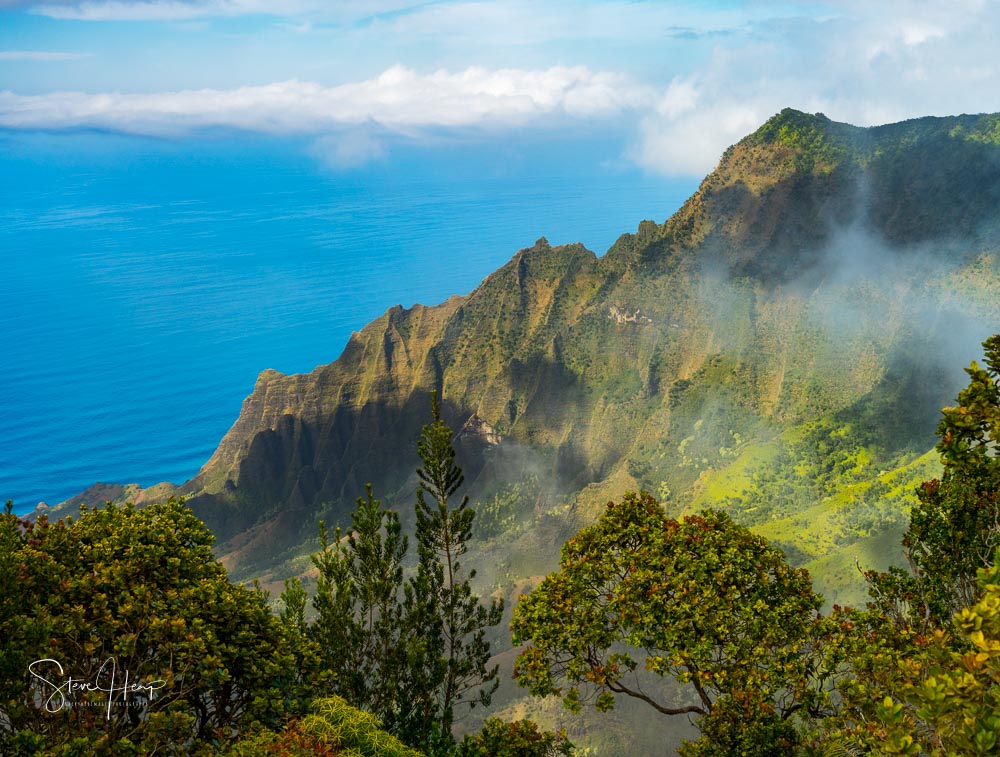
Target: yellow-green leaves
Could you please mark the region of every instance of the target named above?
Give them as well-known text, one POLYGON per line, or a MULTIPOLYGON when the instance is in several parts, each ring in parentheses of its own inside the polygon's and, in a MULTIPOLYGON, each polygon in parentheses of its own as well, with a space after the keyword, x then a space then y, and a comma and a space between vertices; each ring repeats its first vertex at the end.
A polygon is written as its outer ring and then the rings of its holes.
POLYGON ((922 662, 908 667, 900 666, 897 679, 898 697, 886 696, 874 712, 875 720, 869 729, 858 734, 858 741, 882 754, 919 755, 983 755, 1000 753, 1000 571, 994 566, 980 571, 979 578, 982 597, 976 604, 959 612, 954 623, 963 636, 952 641, 942 633, 936 634, 924 653, 922 662))
POLYGON ((137 691, 127 707, 120 692, 107 707, 107 691, 80 692, 74 706, 50 714, 39 710, 35 696, 43 684, 30 678, 26 668, 2 671, 12 683, 0 705, 15 731, 35 733, 50 751, 75 743, 79 753, 148 754, 185 744, 196 754, 220 731, 280 717, 282 702, 278 680, 291 661, 280 622, 270 612, 261 593, 232 583, 211 552, 212 535, 181 500, 141 507, 84 508, 79 519, 51 524, 44 520, 13 532, 7 515, 0 527, 0 560, 12 563, 11 573, 20 582, 16 612, 0 612, 1 657, 23 662, 46 658, 59 661, 67 678, 108 687, 111 660, 119 686, 127 673, 131 682, 160 682, 152 697, 137 691))
POLYGON ((791 713, 817 704, 823 698, 816 685, 811 645, 818 627, 821 599, 813 593, 807 573, 787 566, 781 552, 719 512, 708 511, 678 521, 666 517, 661 506, 647 494, 628 494, 618 503, 610 503, 597 524, 583 529, 562 548, 561 567, 516 606, 512 626, 515 643, 529 643, 516 662, 515 676, 535 695, 564 694, 567 706, 575 709, 583 699, 592 699, 600 709, 612 708, 615 694, 639 698, 663 714, 699 714, 705 721, 717 716, 733 719, 732 727, 716 728, 727 743, 735 744, 743 730, 757 727, 747 712, 761 712, 771 726, 791 713), (687 697, 675 703, 664 696, 656 680, 667 675, 686 685, 687 697), (768 711, 773 699, 781 698, 783 712, 768 711))

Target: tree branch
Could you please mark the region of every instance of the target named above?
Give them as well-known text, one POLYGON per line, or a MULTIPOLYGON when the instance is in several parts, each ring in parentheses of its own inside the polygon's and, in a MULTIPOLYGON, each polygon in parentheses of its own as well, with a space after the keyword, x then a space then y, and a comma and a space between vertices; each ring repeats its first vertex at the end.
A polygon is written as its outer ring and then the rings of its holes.
POLYGON ((606 685, 610 691, 617 693, 622 693, 645 702, 661 713, 668 715, 692 714, 707 715, 707 711, 696 705, 692 705, 680 708, 671 708, 661 705, 650 697, 641 692, 632 689, 619 682, 610 682, 606 685))

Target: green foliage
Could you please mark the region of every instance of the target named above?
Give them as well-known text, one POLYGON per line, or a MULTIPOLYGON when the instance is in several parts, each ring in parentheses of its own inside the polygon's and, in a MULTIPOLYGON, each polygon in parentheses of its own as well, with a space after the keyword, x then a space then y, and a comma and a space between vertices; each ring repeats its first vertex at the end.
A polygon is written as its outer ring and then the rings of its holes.
POLYGON ((746 521, 753 523, 765 521, 792 512, 801 507, 803 502, 818 502, 844 484, 863 481, 865 461, 872 457, 863 445, 863 440, 846 424, 839 423, 828 417, 805 425, 802 436, 785 447, 779 457, 762 472, 756 487, 745 493, 740 504, 743 511, 751 515, 746 521))
POLYGON ((258 729, 242 735, 239 739, 228 745, 223 753, 225 757, 258 757, 262 755, 275 755, 281 757, 338 757, 345 754, 336 740, 332 741, 306 733, 302 730, 301 721, 297 720, 289 723, 281 732, 265 729, 258 729))
POLYGON ((1000 467, 996 454, 997 441, 1000 437, 1000 334, 988 338, 984 343, 986 368, 982 368, 974 361, 966 371, 970 378, 969 385, 958 394, 958 406, 942 408, 943 417, 938 430, 941 439, 938 448, 947 467, 959 471, 978 470, 997 471, 1000 467))
POLYGON ((442 421, 436 393, 432 395, 432 423, 424 426, 417 450, 423 464, 417 471, 420 482, 415 509, 417 525, 418 568, 406 591, 407 624, 414 639, 410 657, 413 688, 408 698, 413 706, 409 724, 404 725, 407 742, 429 747, 439 741, 444 749, 451 745, 451 728, 458 708, 489 704, 498 684, 498 666, 489 667, 490 647, 485 631, 500 622, 503 606, 501 599, 484 606, 470 586, 476 571, 463 572, 460 559, 467 553, 475 513, 468 505, 468 497, 462 497, 457 506, 451 501, 465 481, 461 469, 456 465, 452 430, 442 421))
POLYGON ((949 133, 949 136, 960 138, 989 145, 1000 145, 1000 118, 995 114, 984 114, 977 117, 974 123, 969 124, 961 123, 955 125, 949 133))
POLYGON ((836 517, 841 533, 833 537, 840 543, 848 543, 905 523, 908 509, 917 500, 910 491, 891 480, 903 474, 901 470, 914 460, 920 450, 910 436, 894 440, 894 447, 883 441, 884 428, 879 428, 875 407, 853 407, 840 412, 825 415, 805 423, 780 438, 777 454, 771 459, 750 469, 734 494, 720 493, 720 505, 743 525, 754 526, 792 516, 829 498, 835 498, 851 507, 843 507, 836 517), (897 471, 893 477, 884 477, 885 471, 897 471))
POLYGON ((38 598, 32 595, 32 590, 42 586, 51 590, 56 584, 54 576, 33 575, 34 561, 26 554, 28 529, 31 525, 14 515, 12 501, 7 501, 0 519, 0 710, 9 716, 18 698, 23 695, 25 688, 25 672, 29 663, 38 658, 37 652, 47 643, 52 626, 50 619, 38 611, 38 598))
POLYGON ((739 374, 748 364, 716 353, 689 379, 678 379, 670 389, 668 403, 671 409, 670 436, 664 439, 658 456, 650 461, 680 488, 686 488, 702 473, 735 458, 739 450, 754 432, 758 422, 749 406, 753 401, 748 395, 754 392, 751 382, 744 382, 739 374))
MULTIPOLYGON (((862 141, 863 130, 846 124, 833 122, 822 114, 807 114, 787 107, 771 119, 755 132, 752 138, 764 142, 775 142, 799 149, 804 156, 816 161, 824 166, 834 166, 857 155, 859 145, 862 141)), ((811 163, 804 163, 801 168, 812 167, 811 163)))
POLYGON ((682 401, 684 392, 690 387, 692 382, 687 379, 678 379, 671 385, 668 396, 669 398, 669 405, 671 409, 675 409, 680 406, 682 401))
MULTIPOLYGON (((313 601, 318 616, 309 633, 322 655, 322 668, 332 674, 331 689, 355 706, 374 714, 390 725, 397 722, 402 704, 399 699, 407 665, 402 604, 399 600, 403 582, 402 564, 407 548, 407 539, 402 534, 398 517, 394 512, 382 509, 369 484, 365 498, 358 498, 356 510, 351 514, 352 526, 344 540, 337 528, 332 546, 321 523, 321 551, 312 558, 318 572, 317 593, 313 601)), ((286 612, 300 617, 301 596, 293 587, 286 601, 286 612)))
POLYGON ((786 108, 745 139, 757 143, 776 143, 795 149, 798 159, 797 166, 801 170, 815 167, 828 170, 844 164, 870 165, 876 160, 891 165, 905 165, 907 158, 931 146, 941 153, 957 152, 964 141, 984 147, 1000 145, 1000 121, 996 114, 968 115, 940 119, 922 118, 866 129, 832 121, 821 113, 809 114, 786 108))
POLYGON ((276 723, 283 709, 282 673, 291 663, 284 626, 269 612, 263 593, 230 583, 224 570, 211 553, 212 536, 182 501, 173 500, 141 509, 131 506, 82 509, 79 520, 22 522, 9 512, 0 516, 0 581, 13 582, 0 597, 0 664, 4 669, 0 706, 0 736, 26 753, 43 745, 46 754, 195 754, 211 752, 215 740, 252 723, 276 723), (148 687, 129 692, 127 707, 120 691, 110 700, 107 691, 79 690, 64 692, 65 700, 54 690, 69 678, 108 688, 113 676, 118 687, 125 678, 148 687), (27 662, 42 661, 34 668, 38 677, 29 674, 27 662))
POLYGON ((313 704, 311 714, 288 724, 280 733, 264 730, 239 739, 225 753, 227 757, 256 757, 263 754, 272 754, 284 757, 318 757, 420 757, 421 753, 408 747, 383 729, 377 718, 350 705, 339 696, 317 699, 313 704))
POLYGON ((537 475, 533 475, 504 487, 490 499, 477 505, 474 530, 475 537, 484 539, 493 538, 504 534, 513 535, 524 525, 530 515, 532 506, 538 495, 539 487, 537 475))
POLYGON ((895 691, 879 699, 866 719, 867 727, 853 729, 850 740, 858 746, 882 754, 949 756, 997 754, 1000 749, 1000 596, 1000 568, 995 565, 978 571, 978 602, 956 613, 953 623, 959 637, 954 639, 940 629, 924 642, 917 655, 908 654, 903 659, 885 660, 883 672, 894 664, 895 691))
POLYGON ((904 537, 904 544, 914 575, 915 599, 911 621, 925 627, 929 624, 947 628, 953 614, 975 602, 980 594, 975 573, 981 568, 992 564, 993 552, 1000 536, 997 478, 984 470, 969 470, 964 473, 946 468, 943 479, 924 482, 918 493, 919 504, 912 510, 910 526, 904 537))
MULTIPOLYGON (((832 749, 843 749, 848 754, 868 752, 876 747, 879 724, 885 717, 882 704, 886 696, 899 696, 924 666, 937 640, 933 635, 923 635, 898 622, 873 604, 865 611, 835 606, 820 646, 825 668, 830 671, 836 689, 838 707, 823 720, 807 724, 804 740, 823 754, 832 749)), ((909 579, 908 573, 896 569, 890 572, 894 579, 909 579)))
POLYGON ((514 675, 534 696, 562 695, 567 708, 576 709, 588 698, 601 710, 614 707, 614 695, 623 694, 645 702, 664 715, 695 714, 706 727, 706 739, 715 734, 725 743, 748 743, 779 731, 793 743, 792 730, 777 723, 800 711, 818 713, 824 703, 820 671, 811 651, 824 625, 817 612, 822 602, 812 590, 808 574, 788 566, 780 552, 720 512, 708 511, 679 521, 666 518, 660 505, 647 494, 627 494, 620 503, 610 503, 598 523, 583 529, 563 547, 559 569, 516 605, 512 625, 515 643, 530 643, 518 658, 514 675), (693 703, 675 703, 655 697, 655 678, 669 675, 689 688, 693 703))
POLYGON ((836 610, 836 633, 828 637, 827 663, 844 671, 838 686, 842 704, 838 716, 826 724, 820 743, 838 743, 885 754, 930 755, 988 754, 1000 750, 997 690, 1000 668, 992 657, 1000 648, 1000 590, 994 552, 998 537, 998 465, 993 453, 1000 415, 1000 336, 985 341, 988 371, 973 363, 968 370, 970 385, 959 394, 959 405, 943 409, 938 448, 945 464, 944 477, 922 483, 903 542, 911 571, 894 567, 883 573, 867 573, 872 599, 866 611, 836 610))
POLYGON ((845 543, 886 533, 889 529, 906 525, 908 513, 916 497, 905 491, 893 492, 892 487, 882 476, 872 482, 853 487, 852 492, 853 496, 849 505, 838 510, 834 518, 841 531, 835 538, 839 543, 845 543))
POLYGON ((715 757, 719 755, 739 755, 743 757, 791 757, 799 753, 799 735, 793 722, 777 713, 772 702, 753 693, 745 692, 739 696, 728 698, 719 703, 712 713, 700 719, 699 724, 700 734, 697 740, 683 744, 678 752, 681 757, 715 757))
POLYGON ((303 720, 302 730, 315 736, 329 739, 337 738, 349 749, 353 749, 362 755, 370 755, 374 757, 419 757, 419 752, 406 746, 393 736, 383 731, 377 718, 370 714, 358 710, 339 697, 319 699, 314 705, 314 714, 303 720))
POLYGON ((467 735, 459 745, 457 751, 457 757, 556 757, 560 755, 568 756, 574 754, 573 746, 566 737, 564 732, 557 733, 540 731, 536 724, 529 720, 519 720, 507 723, 497 718, 488 718, 479 733, 475 735, 467 735))
POLYGON ((284 590, 280 597, 282 607, 279 617, 286 630, 289 642, 289 649, 294 658, 294 664, 284 671, 282 682, 285 699, 285 710, 290 714, 301 715, 308 710, 315 692, 328 690, 334 673, 326 665, 327 655, 317 639, 320 634, 315 633, 306 620, 307 594, 298 577, 284 581, 284 590))
POLYGON ((1000 751, 1000 569, 995 565, 979 571, 980 598, 975 605, 958 612, 954 624, 972 648, 966 653, 952 651, 936 666, 931 667, 931 675, 914 688, 913 695, 917 706, 916 717, 930 724, 938 737, 934 741, 946 753, 986 754, 1000 751))
MULTIPOLYGON (((457 708, 488 703, 497 686, 497 667, 488 668, 490 650, 485 631, 500 621, 502 602, 483 605, 470 587, 475 571, 464 572, 460 560, 467 553, 474 516, 465 496, 456 507, 451 500, 463 483, 463 474, 456 464, 451 431, 441 419, 435 394, 433 404, 433 423, 426 426, 417 447, 424 466, 417 471, 421 482, 416 507, 418 562, 416 571, 404 585, 402 568, 408 545, 396 514, 382 508, 369 486, 366 499, 358 498, 350 532, 342 539, 338 528, 331 545, 321 523, 321 551, 312 558, 318 572, 318 591, 313 601, 318 617, 304 634, 321 656, 321 664, 304 677, 341 696, 354 707, 373 714, 404 741, 436 754, 450 752, 454 746, 451 730, 457 708)), ((285 585, 283 622, 301 632, 304 628, 304 591, 295 582, 285 585)))
POLYGON ((948 628, 953 615, 979 599, 978 569, 990 566, 1000 539, 1000 465, 996 457, 996 439, 1000 438, 1000 334, 984 342, 987 368, 981 368, 974 362, 966 371, 971 379, 969 385, 958 394, 958 406, 944 408, 938 431, 940 438, 937 447, 945 467, 943 478, 924 482, 918 490, 918 504, 912 509, 910 525, 903 542, 913 575, 907 582, 901 579, 891 587, 884 586, 886 578, 873 573, 870 577, 877 600, 894 606, 881 608, 888 614, 898 611, 898 620, 926 632, 933 627, 948 628))

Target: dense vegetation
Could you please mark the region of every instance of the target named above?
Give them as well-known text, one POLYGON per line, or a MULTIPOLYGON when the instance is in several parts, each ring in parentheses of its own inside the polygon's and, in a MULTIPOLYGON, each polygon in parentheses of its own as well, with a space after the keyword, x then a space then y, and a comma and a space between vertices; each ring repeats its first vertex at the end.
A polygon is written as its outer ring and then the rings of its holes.
POLYGON ((8 510, 0 522, 0 623, 2 627, 0 695, 4 741, 17 753, 89 754, 93 753, 146 754, 171 743, 177 753, 230 736, 241 723, 277 724, 281 719, 286 673, 292 662, 287 634, 258 591, 231 583, 210 550, 212 536, 183 503, 173 500, 143 509, 126 506, 83 510, 78 520, 22 522, 8 510), (104 689, 95 691, 66 688, 70 678, 104 689))
POLYGON ((346 537, 337 528, 331 543, 321 522, 321 551, 312 557, 319 577, 312 620, 307 620, 308 597, 299 580, 287 581, 280 614, 273 614, 262 591, 231 582, 210 549, 214 537, 181 500, 136 507, 82 508, 80 519, 21 521, 7 504, 0 526, 0 753, 53 755, 225 754, 230 755, 493 755, 497 741, 509 737, 517 755, 567 754, 569 742, 526 721, 488 721, 482 732, 457 744, 451 730, 456 714, 489 702, 498 682, 485 632, 499 622, 503 601, 482 602, 470 586, 476 572, 463 570, 459 559, 467 552, 474 516, 466 498, 451 502, 464 480, 454 461, 453 433, 441 420, 435 396, 432 417, 418 443, 420 488, 416 500, 418 563, 406 582, 402 565, 408 546, 396 513, 383 509, 370 488, 359 500, 346 537))
MULTIPOLYGON (((407 578, 403 565, 408 546, 396 513, 383 509, 370 490, 358 500, 348 535, 325 536, 314 562, 320 576, 312 620, 306 618, 307 595, 299 582, 288 582, 279 615, 272 614, 261 591, 231 583, 209 550, 213 537, 182 502, 83 510, 79 520, 23 522, 8 509, 0 518, 0 740, 7 753, 57 755, 178 753, 243 755, 568 755, 574 750, 563 735, 543 731, 530 721, 487 720, 481 732, 456 741, 452 729, 458 711, 489 702, 497 674, 484 633, 500 619, 501 603, 480 601, 458 559, 469 550, 474 516, 466 498, 453 502, 464 479, 454 460, 453 432, 441 421, 436 400, 418 445, 420 490, 416 501, 418 562, 407 578)), ((789 566, 782 552, 717 510, 675 519, 649 494, 627 494, 565 544, 559 569, 518 602, 512 625, 515 643, 526 643, 516 666, 517 680, 535 696, 559 695, 572 712, 592 701, 600 711, 613 709, 621 696, 641 701, 664 717, 695 716, 701 736, 682 748, 683 755, 781 755, 873 752, 910 755, 984 755, 1000 748, 1000 573, 994 558, 1000 541, 1000 457, 1000 334, 985 342, 985 368, 973 363, 956 406, 945 408, 938 432, 944 476, 922 483, 903 543, 909 566, 867 574, 871 600, 864 609, 836 607, 826 616, 807 571, 789 566)))
POLYGON ((783 555, 721 513, 710 512, 673 521, 651 497, 628 495, 563 547, 561 568, 518 604, 513 627, 516 641, 530 641, 518 660, 517 678, 536 695, 561 694, 570 709, 580 709, 582 687, 601 709, 613 708, 616 693, 640 699, 665 716, 696 713, 702 736, 682 750, 685 755, 787 755, 843 749, 851 753, 986 755, 1000 749, 1000 684, 1000 583, 994 557, 1000 541, 1000 464, 995 451, 1000 432, 1000 334, 985 342, 986 368, 971 364, 969 386, 959 394, 957 407, 945 408, 939 430, 944 477, 923 483, 903 543, 910 569, 867 574, 871 599, 864 611, 838 607, 824 617, 807 573, 788 567, 783 555), (663 690, 675 700, 659 698, 650 676, 669 675, 690 693, 663 690))

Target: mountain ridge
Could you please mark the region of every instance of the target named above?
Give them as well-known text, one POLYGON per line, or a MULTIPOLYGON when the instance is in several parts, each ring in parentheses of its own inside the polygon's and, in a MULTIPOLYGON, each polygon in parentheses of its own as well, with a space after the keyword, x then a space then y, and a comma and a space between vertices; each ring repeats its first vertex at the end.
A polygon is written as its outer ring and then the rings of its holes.
MULTIPOLYGON (((320 515, 340 521, 367 481, 403 511, 414 487, 415 439, 428 414, 430 390, 442 394, 444 418, 458 431, 459 454, 474 496, 488 500, 531 474, 546 482, 523 518, 539 524, 554 501, 568 504, 552 537, 588 521, 598 503, 631 488, 648 488, 676 509, 722 502, 748 523, 765 524, 746 503, 779 478, 762 459, 794 459, 801 435, 826 444, 856 417, 873 427, 843 432, 872 465, 899 467, 932 446, 936 411, 953 393, 946 377, 971 358, 997 318, 997 209, 1000 204, 1000 117, 993 115, 920 119, 864 129, 787 108, 727 150, 687 203, 661 225, 646 220, 599 257, 581 245, 550 246, 544 238, 518 252, 470 293, 434 306, 394 307, 352 335, 338 359, 307 374, 261 373, 236 422, 197 476, 177 489, 216 533, 235 573, 247 577, 276 567, 259 554, 306 547, 320 515), (876 428, 880 412, 890 414, 884 434, 876 428)), ((806 562, 824 557, 802 539, 786 544, 806 562)), ((829 493, 802 485, 803 512, 829 493)), ((555 549, 522 533, 515 551, 555 549)), ((776 510, 773 520, 796 517, 776 510)))

